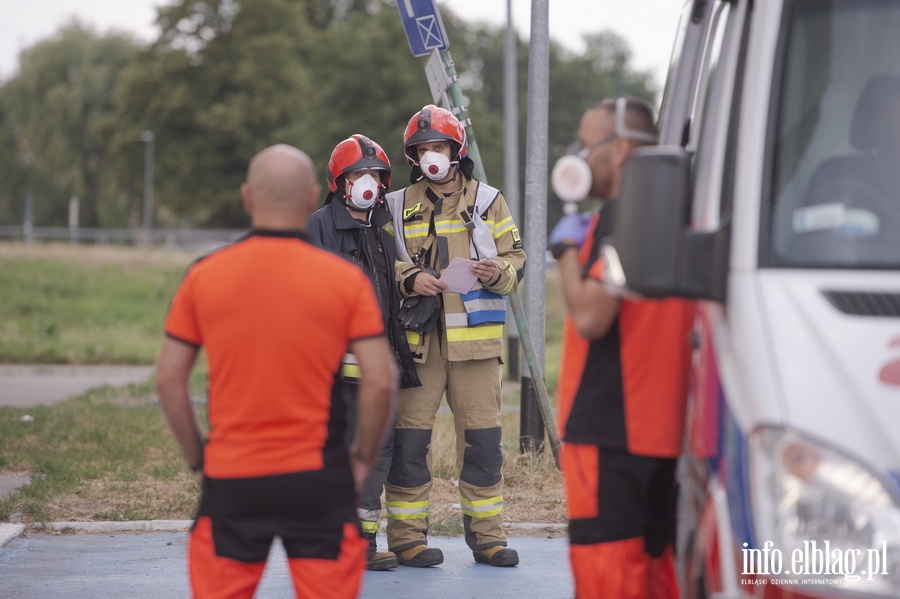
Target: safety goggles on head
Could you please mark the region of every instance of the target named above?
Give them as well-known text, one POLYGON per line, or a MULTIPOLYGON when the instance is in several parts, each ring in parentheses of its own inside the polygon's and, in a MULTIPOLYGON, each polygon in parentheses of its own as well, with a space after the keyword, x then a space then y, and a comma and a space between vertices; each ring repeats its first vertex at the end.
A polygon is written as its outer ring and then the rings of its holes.
POLYGON ((598 141, 585 147, 580 140, 576 140, 567 146, 565 155, 570 156, 576 156, 584 160, 586 160, 594 150, 613 141, 619 136, 615 133, 610 133, 610 134, 598 141))
POLYGON ((628 99, 625 97, 620 97, 616 99, 615 122, 615 135, 621 138, 653 143, 657 143, 657 135, 639 130, 629 129, 626 125, 626 114, 628 106, 628 99))
POLYGON ((615 114, 614 131, 600 140, 586 147, 577 140, 568 146, 566 152, 567 155, 575 155, 585 159, 596 149, 611 142, 616 138, 620 138, 653 143, 657 143, 657 136, 653 134, 628 128, 626 124, 626 114, 628 106, 628 99, 624 97, 620 97, 616 99, 615 108, 615 114))
POLYGON ((590 166, 587 162, 588 157, 598 148, 620 138, 652 143, 656 143, 657 138, 654 134, 627 128, 626 115, 629 99, 620 96, 615 103, 614 131, 595 143, 585 146, 578 140, 569 145, 565 155, 558 159, 551 173, 551 186, 558 197, 565 202, 566 211, 575 211, 575 203, 585 199, 590 192, 593 176, 590 166))

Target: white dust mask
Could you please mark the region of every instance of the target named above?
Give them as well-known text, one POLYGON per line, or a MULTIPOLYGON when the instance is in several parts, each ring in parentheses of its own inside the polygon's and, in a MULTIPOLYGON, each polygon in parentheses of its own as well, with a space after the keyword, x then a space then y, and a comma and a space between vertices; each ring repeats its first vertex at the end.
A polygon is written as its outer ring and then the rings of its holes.
POLYGON ((433 181, 440 181, 444 179, 449 172, 450 166, 450 160, 445 154, 431 151, 426 151, 420 160, 420 168, 423 174, 429 179, 433 181))
POLYGON ((374 177, 370 174, 366 174, 350 184, 350 193, 348 197, 356 207, 366 210, 372 207, 378 199, 380 186, 374 177))

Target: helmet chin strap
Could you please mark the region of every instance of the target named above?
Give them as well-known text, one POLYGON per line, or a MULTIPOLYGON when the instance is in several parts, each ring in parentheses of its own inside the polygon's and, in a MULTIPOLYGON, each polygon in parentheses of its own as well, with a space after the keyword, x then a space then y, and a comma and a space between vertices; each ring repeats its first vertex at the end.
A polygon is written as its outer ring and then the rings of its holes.
POLYGON ((361 208, 355 205, 346 195, 342 195, 340 199, 345 206, 348 210, 362 214, 367 214, 371 212, 374 208, 377 202, 368 208, 361 208))
POLYGON ((451 162, 451 166, 452 174, 448 175, 447 179, 440 181, 434 181, 429 179, 430 183, 437 186, 442 186, 449 185, 455 183, 460 170, 458 161, 453 161, 455 162, 451 162))

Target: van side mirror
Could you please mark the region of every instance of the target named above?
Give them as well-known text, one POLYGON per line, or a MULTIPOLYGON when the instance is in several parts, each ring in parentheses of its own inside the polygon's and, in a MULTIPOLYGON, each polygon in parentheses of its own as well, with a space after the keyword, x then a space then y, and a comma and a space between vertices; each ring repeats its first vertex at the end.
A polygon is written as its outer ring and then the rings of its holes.
POLYGON ((634 293, 647 298, 679 297, 708 299, 724 301, 728 247, 727 227, 711 232, 700 232, 691 229, 691 157, 681 146, 654 146, 635 149, 624 166, 616 214, 613 237, 604 240, 603 254, 607 264, 604 282, 626 293, 634 293))

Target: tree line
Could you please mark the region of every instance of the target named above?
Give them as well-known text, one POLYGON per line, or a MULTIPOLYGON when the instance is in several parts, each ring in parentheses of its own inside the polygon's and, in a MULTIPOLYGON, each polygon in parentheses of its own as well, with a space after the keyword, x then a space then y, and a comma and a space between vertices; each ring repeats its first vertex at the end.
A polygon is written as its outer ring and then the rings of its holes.
MULTIPOLYGON (((120 228, 140 226, 144 170, 145 130, 155 133, 155 225, 161 227, 243 228, 249 224, 237 196, 249 157, 262 148, 281 141, 301 148, 313 158, 324 182, 324 170, 334 145, 354 133, 363 133, 382 144, 392 161, 395 189, 405 184, 409 170, 402 151, 402 131, 413 113, 432 100, 424 73, 425 58, 412 58, 394 0, 183 0, 158 9, 156 39, 147 45, 115 32, 100 34, 77 20, 64 25, 54 35, 21 51, 18 72, 0 85, 0 225, 22 224, 25 196, 32 195, 34 226, 66 226, 70 196, 80 198, 80 226, 120 228)), ((655 101, 651 74, 632 69, 630 49, 621 37, 608 31, 585 37, 586 50, 578 55, 550 42, 549 165, 571 141, 583 109, 607 96, 629 93, 655 101)), ((496 186, 503 183, 503 28, 468 21, 444 7, 442 15, 488 179, 496 186)), ((524 174, 528 45, 519 39, 517 72, 521 170, 524 174)), ((552 223, 559 203, 551 200, 549 207, 552 223)))

